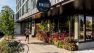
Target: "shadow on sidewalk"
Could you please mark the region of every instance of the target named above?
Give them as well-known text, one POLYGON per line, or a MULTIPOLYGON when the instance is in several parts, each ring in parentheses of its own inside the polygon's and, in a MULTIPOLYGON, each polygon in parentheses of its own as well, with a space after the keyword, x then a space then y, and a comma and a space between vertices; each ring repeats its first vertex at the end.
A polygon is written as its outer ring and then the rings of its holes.
POLYGON ((50 45, 52 44, 41 42, 33 42, 28 44, 33 44, 44 45, 50 45))

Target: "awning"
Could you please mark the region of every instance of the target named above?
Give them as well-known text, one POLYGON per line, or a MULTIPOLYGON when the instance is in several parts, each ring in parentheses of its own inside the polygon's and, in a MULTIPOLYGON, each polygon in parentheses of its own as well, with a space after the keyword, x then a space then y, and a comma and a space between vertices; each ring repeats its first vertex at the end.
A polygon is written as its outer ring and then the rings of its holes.
POLYGON ((30 22, 32 20, 31 17, 27 17, 29 18, 24 18, 19 20, 19 18, 16 22, 18 23, 25 22, 30 22))
POLYGON ((38 19, 44 16, 44 14, 40 12, 36 13, 32 15, 25 18, 20 19, 15 22, 21 23, 19 22, 31 22, 33 18, 34 19, 38 19))

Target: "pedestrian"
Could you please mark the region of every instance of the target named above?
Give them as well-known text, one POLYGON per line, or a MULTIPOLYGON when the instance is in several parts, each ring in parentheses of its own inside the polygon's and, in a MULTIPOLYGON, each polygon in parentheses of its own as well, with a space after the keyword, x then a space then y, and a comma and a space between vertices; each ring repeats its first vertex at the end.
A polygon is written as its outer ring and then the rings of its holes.
POLYGON ((30 31, 27 27, 25 30, 25 37, 26 37, 25 41, 28 41, 29 44, 29 37, 30 31))

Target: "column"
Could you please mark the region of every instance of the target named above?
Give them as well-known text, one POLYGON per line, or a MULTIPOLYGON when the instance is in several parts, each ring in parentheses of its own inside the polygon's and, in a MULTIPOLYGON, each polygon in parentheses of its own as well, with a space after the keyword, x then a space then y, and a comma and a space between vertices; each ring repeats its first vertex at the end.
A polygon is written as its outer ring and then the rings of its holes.
POLYGON ((78 40, 79 32, 79 17, 77 16, 75 16, 74 28, 74 39, 78 40))

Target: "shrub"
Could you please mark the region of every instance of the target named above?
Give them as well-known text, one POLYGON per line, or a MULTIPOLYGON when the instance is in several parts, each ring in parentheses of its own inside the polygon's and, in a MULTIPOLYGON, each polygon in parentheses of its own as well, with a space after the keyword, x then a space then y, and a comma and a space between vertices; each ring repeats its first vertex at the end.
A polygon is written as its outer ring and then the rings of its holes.
POLYGON ((63 47, 63 43, 62 40, 58 40, 58 44, 57 47, 62 48, 63 47))
POLYGON ((2 40, 0 43, 0 49, 4 47, 8 42, 6 40, 2 40))
MULTIPOLYGON (((15 41, 9 42, 11 41, 4 40, 2 42, 1 40, 0 46, 0 50, 2 50, 3 53, 14 53, 19 50, 20 52, 20 47, 22 46, 19 46, 18 48, 19 42, 15 41)), ((2 51, 0 51, 0 52, 1 52, 2 51)))
POLYGON ((59 35, 57 32, 55 33, 53 33, 52 38, 52 42, 55 44, 53 45, 58 45, 59 35))
POLYGON ((74 39, 70 37, 66 37, 63 42, 64 45, 63 46, 64 49, 68 50, 73 51, 78 49, 78 45, 77 47, 76 42, 74 39))
POLYGON ((76 43, 76 41, 71 37, 65 37, 64 41, 62 42, 67 43, 76 43))

